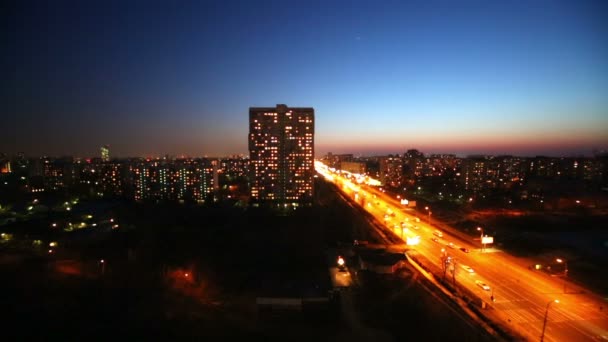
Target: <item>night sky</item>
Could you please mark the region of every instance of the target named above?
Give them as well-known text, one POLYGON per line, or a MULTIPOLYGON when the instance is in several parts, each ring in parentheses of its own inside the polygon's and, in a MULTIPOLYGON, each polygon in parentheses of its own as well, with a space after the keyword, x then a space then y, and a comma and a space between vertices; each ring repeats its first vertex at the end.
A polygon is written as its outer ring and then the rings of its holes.
POLYGON ((298 1, 170 1, 68 2, 56 1, 17 1, 0 5, 1 32, 0 151, 8 154, 96 156, 102 144, 110 144, 112 156, 157 156, 161 155, 218 156, 247 152, 248 107, 282 104, 316 108, 316 153, 403 153, 408 147, 431 153, 504 153, 522 155, 590 155, 593 149, 608 149, 608 2, 560 1, 298 1))

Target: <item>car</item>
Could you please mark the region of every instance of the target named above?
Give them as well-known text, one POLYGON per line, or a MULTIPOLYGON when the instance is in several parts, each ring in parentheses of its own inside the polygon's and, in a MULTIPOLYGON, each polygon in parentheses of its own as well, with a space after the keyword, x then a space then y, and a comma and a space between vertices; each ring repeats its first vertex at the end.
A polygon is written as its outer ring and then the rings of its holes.
POLYGON ((460 250, 465 253, 469 253, 470 252, 468 248, 462 247, 461 246, 460 250))
POLYGON ((439 239, 435 237, 434 237, 432 238, 431 239, 431 240, 438 243, 439 241, 439 239))
POLYGON ((475 282, 477 286, 478 286, 484 290, 487 291, 491 291, 490 286, 489 286, 483 282, 479 280, 476 280, 475 282))
POLYGON ((470 267, 466 265, 461 265, 462 268, 469 273, 474 273, 475 271, 470 267))
POLYGON ((419 227, 416 225, 413 226, 413 227, 415 230, 419 230, 419 227))
POLYGON ((455 247, 455 245, 451 242, 447 244, 448 247, 454 249, 455 247))

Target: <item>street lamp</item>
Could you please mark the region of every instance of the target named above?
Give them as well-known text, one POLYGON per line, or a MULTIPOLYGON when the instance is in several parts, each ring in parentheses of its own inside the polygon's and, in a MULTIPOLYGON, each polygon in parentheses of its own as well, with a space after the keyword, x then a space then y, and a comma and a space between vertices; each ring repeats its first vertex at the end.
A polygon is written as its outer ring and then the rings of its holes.
POLYGON ((337 260, 337 263, 340 268, 343 268, 345 264, 345 261, 342 256, 339 256, 337 260))
POLYGON ((430 220, 431 212, 430 208, 427 206, 425 206, 425 210, 427 210, 428 214, 428 222, 429 226, 431 224, 430 220))
POLYGON ((481 233, 480 238, 480 242, 482 247, 481 248, 481 252, 483 252, 483 246, 484 248, 483 239, 483 228, 481 227, 477 227, 477 231, 480 231, 481 233))
POLYGON ((103 259, 101 259, 100 262, 102 274, 102 276, 105 275, 105 260, 103 259))
POLYGON ((559 300, 555 299, 556 300, 549 301, 547 304, 545 313, 544 318, 542 331, 540 341, 543 342, 544 338, 545 330, 547 322, 548 312, 549 308, 552 303, 559 303, 559 300))
POLYGON ((568 273, 568 267, 567 260, 558 258, 555 261, 561 264, 562 263, 564 263, 565 268, 564 273, 564 293, 566 293, 567 280, 566 280, 568 273))

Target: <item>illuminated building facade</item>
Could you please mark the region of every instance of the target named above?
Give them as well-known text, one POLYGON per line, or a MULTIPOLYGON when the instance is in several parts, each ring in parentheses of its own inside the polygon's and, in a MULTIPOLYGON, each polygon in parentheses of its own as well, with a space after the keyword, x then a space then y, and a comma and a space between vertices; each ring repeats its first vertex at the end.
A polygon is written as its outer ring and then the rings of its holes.
POLYGON ((275 107, 253 107, 249 109, 249 125, 250 179, 250 199, 253 206, 262 205, 276 207, 307 206, 312 204, 314 167, 314 108, 290 108, 285 105, 280 104, 275 107))
POLYGON ((44 187, 47 191, 63 189, 72 185, 75 179, 75 171, 73 159, 69 157, 53 159, 44 157, 43 159, 43 165, 44 187))
POLYGON ((101 160, 104 162, 109 162, 110 158, 109 146, 107 145, 105 145, 100 148, 101 156, 101 160))
POLYGON ((180 159, 171 161, 156 159, 151 160, 143 160, 134 165, 130 168, 131 176, 133 180, 133 198, 137 201, 177 201, 181 203, 187 202, 192 203, 205 203, 216 187, 214 182, 212 161, 204 159, 180 159))

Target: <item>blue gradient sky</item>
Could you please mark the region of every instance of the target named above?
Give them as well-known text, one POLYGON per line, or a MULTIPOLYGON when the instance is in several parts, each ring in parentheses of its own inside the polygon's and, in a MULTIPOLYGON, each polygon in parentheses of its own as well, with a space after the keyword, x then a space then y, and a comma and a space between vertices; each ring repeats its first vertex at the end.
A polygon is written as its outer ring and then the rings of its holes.
POLYGON ((248 107, 283 103, 293 106, 313 106, 316 111, 316 155, 329 151, 374 154, 417 148, 425 152, 571 155, 591 153, 592 149, 608 149, 608 1, 407 1, 404 2, 254 1, 139 2, 15 2, 1 11, 3 53, 0 59, 3 80, 0 89, 2 124, 0 152, 15 153, 88 156, 97 154, 99 145, 110 144, 112 153, 119 156, 164 155, 214 156, 247 152, 248 107))

